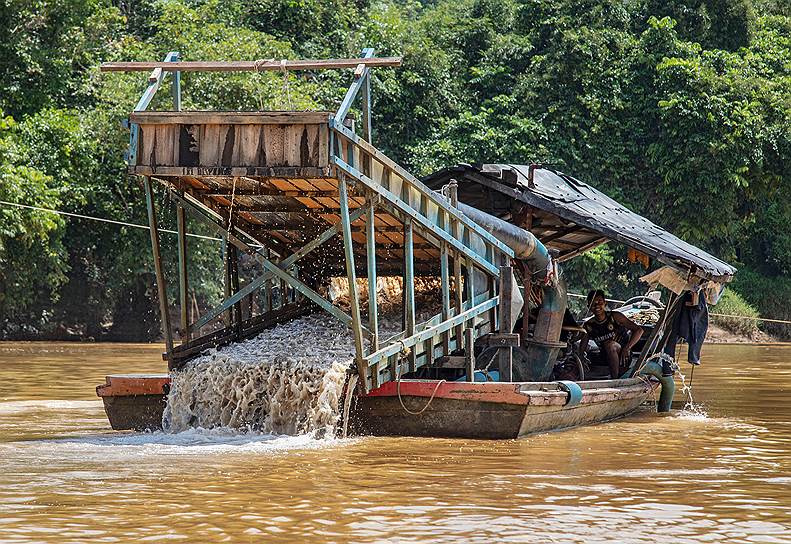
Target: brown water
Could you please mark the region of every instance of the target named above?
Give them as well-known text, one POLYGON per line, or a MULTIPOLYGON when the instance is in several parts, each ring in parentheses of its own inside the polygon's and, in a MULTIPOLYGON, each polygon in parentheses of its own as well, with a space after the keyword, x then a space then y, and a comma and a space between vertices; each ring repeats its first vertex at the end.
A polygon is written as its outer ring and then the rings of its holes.
POLYGON ((127 542, 131 541, 330 542, 791 542, 791 346, 709 346, 704 353, 704 365, 694 372, 694 396, 705 405, 706 417, 677 413, 661 417, 647 410, 622 421, 507 441, 364 438, 333 441, 196 431, 174 435, 110 432, 94 390, 106 373, 163 371, 159 347, 136 345, 0 344, 0 542, 127 542))

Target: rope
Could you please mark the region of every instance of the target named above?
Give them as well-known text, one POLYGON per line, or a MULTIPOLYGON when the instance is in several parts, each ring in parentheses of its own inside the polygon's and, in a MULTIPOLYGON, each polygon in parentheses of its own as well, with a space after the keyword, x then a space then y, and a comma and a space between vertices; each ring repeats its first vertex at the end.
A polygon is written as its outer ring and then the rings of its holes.
POLYGON ((435 387, 433 392, 431 396, 426 404, 420 411, 414 412, 408 409, 403 402, 402 397, 400 391, 400 387, 401 379, 399 375, 397 378, 397 390, 398 398, 402 408, 411 415, 420 415, 429 407, 433 400, 439 388, 442 384, 447 381, 444 379, 440 380, 435 387))
MULTIPOLYGON (((414 412, 408 409, 405 405, 402 398, 400 390, 401 376, 399 371, 400 367, 400 360, 396 365, 397 395, 401 406, 405 411, 411 415, 420 415, 430 406, 439 388, 446 380, 444 379, 440 380, 435 387, 433 392, 427 403, 421 410, 414 412)), ((408 354, 409 350, 401 339, 402 349, 402 353, 408 354)))
MULTIPOLYGON (((275 61, 274 57, 269 59, 259 59, 254 62, 254 66, 256 73, 260 73, 263 65, 275 61)), ((264 111, 264 107, 263 96, 258 92, 259 103, 259 107, 260 111, 264 111)))
MULTIPOLYGON (((26 205, 0 200, 0 204, 38 211, 43 211, 60 215, 95 221, 142 229, 150 230, 149 226, 91 216, 34 206, 26 205)), ((221 241, 221 238, 200 235, 188 233, 185 236, 201 239, 215 241, 221 241)), ((173 234, 178 234, 177 230, 159 229, 159 232, 163 232, 173 234)))
POLYGON ((293 110, 290 94, 290 88, 288 80, 288 71, 286 68, 286 59, 282 59, 280 65, 281 69, 283 73, 283 90, 287 100, 288 109, 293 110))

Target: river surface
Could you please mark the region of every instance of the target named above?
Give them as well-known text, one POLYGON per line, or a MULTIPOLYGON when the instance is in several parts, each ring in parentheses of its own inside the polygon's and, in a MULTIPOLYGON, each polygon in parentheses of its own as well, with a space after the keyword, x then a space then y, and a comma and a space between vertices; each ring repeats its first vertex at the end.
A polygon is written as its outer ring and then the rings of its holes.
POLYGON ((621 421, 506 441, 388 438, 333 440, 191 431, 175 435, 111 432, 94 389, 107 373, 164 371, 159 345, 4 343, 0 345, 0 542, 129 542, 133 541, 204 542, 664 542, 791 543, 791 346, 707 346, 693 382, 694 399, 702 404, 707 416, 678 411, 662 417, 646 409, 621 421))

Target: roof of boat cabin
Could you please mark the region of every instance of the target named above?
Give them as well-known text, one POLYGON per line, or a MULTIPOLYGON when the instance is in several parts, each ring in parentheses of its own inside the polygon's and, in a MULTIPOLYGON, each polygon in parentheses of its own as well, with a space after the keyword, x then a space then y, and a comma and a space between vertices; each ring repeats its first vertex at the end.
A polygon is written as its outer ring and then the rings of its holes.
POLYGON ((573 177, 553 169, 535 166, 530 180, 530 165, 488 164, 478 165, 461 164, 434 172, 423 180, 429 187, 438 190, 452 178, 459 183, 459 199, 469 205, 528 228, 549 248, 557 250, 560 262, 569 259, 608 241, 617 241, 648 255, 663 263, 683 269, 691 269, 697 276, 722 282, 729 282, 736 271, 733 266, 690 244, 622 205, 602 192, 573 177), (527 225, 519 216, 519 203, 528 205, 533 213, 527 225))

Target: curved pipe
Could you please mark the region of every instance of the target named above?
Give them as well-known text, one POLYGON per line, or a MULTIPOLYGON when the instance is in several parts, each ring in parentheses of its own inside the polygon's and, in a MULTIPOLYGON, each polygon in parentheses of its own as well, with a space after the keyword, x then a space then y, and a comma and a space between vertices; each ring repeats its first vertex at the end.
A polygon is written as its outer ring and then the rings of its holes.
POLYGON ((487 230, 494 236, 514 251, 516 258, 527 263, 530 270, 538 280, 545 278, 547 267, 550 262, 550 257, 546 248, 532 233, 485 212, 459 202, 457 207, 462 213, 487 230))
POLYGON ((657 405, 657 412, 668 412, 671 410, 672 402, 675 391, 675 384, 673 376, 663 376, 662 365, 660 361, 656 359, 650 359, 644 366, 640 372, 640 375, 647 375, 655 377, 661 382, 661 393, 657 405))

